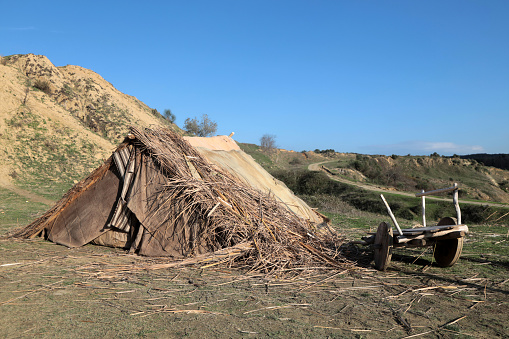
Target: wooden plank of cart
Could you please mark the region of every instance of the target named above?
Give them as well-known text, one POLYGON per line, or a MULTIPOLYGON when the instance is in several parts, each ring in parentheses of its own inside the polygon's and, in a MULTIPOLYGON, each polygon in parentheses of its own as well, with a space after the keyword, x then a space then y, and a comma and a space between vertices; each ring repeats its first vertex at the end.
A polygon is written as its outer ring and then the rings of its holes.
POLYGON ((461 212, 458 200, 458 185, 455 183, 453 187, 441 189, 425 192, 424 190, 416 194, 416 197, 421 197, 422 203, 422 217, 423 227, 419 227, 408 229, 401 229, 388 204, 383 195, 381 197, 396 228, 393 230, 389 223, 382 222, 378 227, 377 232, 356 242, 365 245, 373 245, 374 249, 374 254, 375 268, 379 270, 385 270, 388 266, 391 260, 393 248, 404 247, 421 247, 434 246, 434 258, 438 266, 443 267, 449 267, 454 265, 460 257, 463 246, 464 235, 468 233, 468 226, 461 223, 461 212), (427 226, 425 214, 425 196, 440 193, 452 192, 453 192, 453 203, 457 213, 456 218, 452 217, 445 217, 440 220, 436 226, 427 226))

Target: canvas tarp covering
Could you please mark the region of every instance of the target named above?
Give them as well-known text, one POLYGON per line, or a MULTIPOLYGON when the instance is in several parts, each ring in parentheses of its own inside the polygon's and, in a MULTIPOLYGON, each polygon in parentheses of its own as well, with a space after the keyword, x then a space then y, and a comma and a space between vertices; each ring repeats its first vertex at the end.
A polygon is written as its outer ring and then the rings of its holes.
POLYGON ((319 223, 323 222, 323 218, 310 208, 304 201, 299 198, 282 182, 276 179, 271 175, 249 155, 241 150, 234 140, 226 136, 217 136, 213 137, 184 137, 188 142, 197 149, 199 153, 203 156, 210 162, 225 170, 247 184, 263 192, 274 196, 283 203, 291 210, 299 216, 315 223, 319 223))
POLYGON ((117 200, 119 185, 119 179, 117 174, 110 167, 102 177, 91 186, 80 194, 65 208, 49 223, 45 227, 48 239, 56 243, 71 247, 78 247, 90 242, 108 230, 105 226, 112 215, 114 206, 117 200))

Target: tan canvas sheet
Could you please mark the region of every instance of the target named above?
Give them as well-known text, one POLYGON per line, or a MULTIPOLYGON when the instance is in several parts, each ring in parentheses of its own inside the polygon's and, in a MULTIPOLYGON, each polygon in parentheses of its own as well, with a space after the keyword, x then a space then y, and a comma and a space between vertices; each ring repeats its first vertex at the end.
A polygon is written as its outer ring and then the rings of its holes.
POLYGON ((208 138, 188 137, 185 139, 193 146, 210 162, 222 168, 251 186, 264 192, 272 195, 285 204, 295 213, 301 217, 316 223, 320 223, 324 220, 309 207, 306 203, 296 196, 293 193, 286 185, 272 176, 249 155, 242 151, 238 146, 234 140, 226 136, 208 138))
POLYGON ((227 136, 221 135, 222 136, 206 137, 184 137, 184 139, 188 141, 193 147, 198 148, 204 148, 210 150, 218 150, 225 151, 236 150, 241 151, 241 150, 237 143, 231 138, 227 136))

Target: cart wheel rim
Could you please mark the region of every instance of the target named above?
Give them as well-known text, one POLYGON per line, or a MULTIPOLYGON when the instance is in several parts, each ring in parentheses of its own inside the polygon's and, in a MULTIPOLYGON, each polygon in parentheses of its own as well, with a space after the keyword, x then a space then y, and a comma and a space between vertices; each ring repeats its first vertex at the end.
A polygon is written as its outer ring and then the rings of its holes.
POLYGON ((374 242, 375 246, 374 253, 375 268, 379 270, 385 270, 388 266, 391 260, 392 255, 393 239, 393 234, 392 227, 383 221, 378 227, 374 242))
POLYGON ((450 267, 454 265, 458 260, 461 254, 463 246, 463 237, 455 239, 450 239, 437 241, 434 251, 434 256, 436 263, 439 267, 450 267))
POLYGON ((457 218, 453 217, 443 217, 445 218, 441 218, 438 223, 437 226, 444 226, 457 225, 457 218))

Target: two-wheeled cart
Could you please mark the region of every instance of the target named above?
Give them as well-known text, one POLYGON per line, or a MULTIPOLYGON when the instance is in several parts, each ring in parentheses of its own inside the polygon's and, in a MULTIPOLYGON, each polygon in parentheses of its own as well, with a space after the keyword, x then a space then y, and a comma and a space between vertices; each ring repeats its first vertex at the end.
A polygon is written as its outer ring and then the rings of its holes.
POLYGON ((398 224, 388 204, 383 195, 381 197, 396 228, 392 228, 389 223, 383 222, 379 225, 377 231, 369 236, 363 237, 359 243, 365 245, 372 245, 374 248, 374 254, 375 268, 379 270, 385 270, 388 266, 391 260, 393 248, 406 247, 423 247, 434 246, 434 250, 433 254, 437 265, 441 267, 449 267, 455 264, 459 258, 462 252, 464 237, 468 232, 468 226, 461 223, 461 212, 458 201, 458 187, 455 183, 453 187, 424 192, 424 190, 415 195, 422 198, 422 216, 423 226, 409 229, 401 229, 398 224), (426 226, 425 209, 425 197, 433 194, 450 192, 453 191, 453 203, 457 213, 456 218, 452 217, 446 217, 441 219, 436 226, 426 226))

